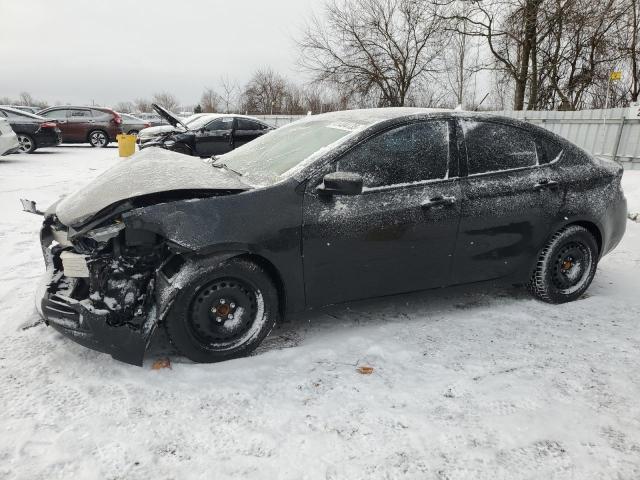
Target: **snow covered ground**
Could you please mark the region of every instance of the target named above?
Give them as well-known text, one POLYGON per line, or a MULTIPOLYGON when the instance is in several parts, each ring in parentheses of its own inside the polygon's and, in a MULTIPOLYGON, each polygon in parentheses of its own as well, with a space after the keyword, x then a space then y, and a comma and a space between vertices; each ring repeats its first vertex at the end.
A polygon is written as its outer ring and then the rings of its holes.
MULTIPOLYGON (((164 479, 168 478, 343 479, 411 478, 424 479, 640 479, 640 224, 629 221, 626 238, 600 265, 594 284, 582 300, 558 307, 539 303, 519 289, 484 285, 407 295, 301 315, 276 329, 255 356, 213 365, 195 365, 172 356, 172 369, 152 370, 151 363, 167 351, 161 339, 156 340, 144 368, 129 366, 75 344, 39 323, 32 299, 36 282, 44 268, 38 242, 39 217, 20 212, 19 197, 26 196, 45 206, 119 160, 115 147, 99 151, 82 146, 43 150, 31 156, 16 155, 0 159, 0 245, 2 272, 0 299, 0 478, 41 479, 164 479), (374 367, 371 375, 358 374, 358 365, 374 367)), ((640 172, 626 172, 624 180, 631 211, 640 212, 640 172)))

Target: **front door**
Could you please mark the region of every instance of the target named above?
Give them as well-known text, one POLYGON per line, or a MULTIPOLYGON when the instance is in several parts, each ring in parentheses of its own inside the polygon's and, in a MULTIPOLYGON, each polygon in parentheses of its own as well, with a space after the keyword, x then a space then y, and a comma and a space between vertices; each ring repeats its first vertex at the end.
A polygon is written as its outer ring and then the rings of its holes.
POLYGON ((452 125, 448 120, 432 120, 396 127, 357 145, 326 170, 355 172, 363 176, 365 188, 362 194, 354 196, 328 196, 318 193, 316 188, 323 178, 310 179, 304 199, 303 224, 303 260, 308 306, 317 306, 351 300, 448 285, 459 219, 460 184, 458 178, 450 178, 449 172, 457 169, 457 154, 450 150, 454 147, 452 125))
POLYGON ((454 283, 466 283, 503 277, 527 266, 535 257, 559 211, 563 200, 564 190, 549 161, 549 149, 542 146, 540 140, 528 131, 508 125, 488 121, 474 122, 462 120, 467 153, 468 176, 462 180, 462 211, 453 273, 454 283))
POLYGON ((228 152, 233 149, 233 135, 234 117, 221 117, 211 121, 202 129, 196 132, 195 145, 196 155, 203 157, 208 157, 214 155, 220 155, 228 152))

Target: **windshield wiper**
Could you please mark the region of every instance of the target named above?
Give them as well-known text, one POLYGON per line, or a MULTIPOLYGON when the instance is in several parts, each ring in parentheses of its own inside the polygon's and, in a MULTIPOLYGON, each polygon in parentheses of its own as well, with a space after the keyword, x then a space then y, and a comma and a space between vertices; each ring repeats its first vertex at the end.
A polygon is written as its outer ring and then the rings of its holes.
POLYGON ((239 176, 243 176, 243 174, 229 167, 224 163, 218 163, 219 157, 218 157, 214 155, 214 156, 210 157, 213 159, 213 163, 211 164, 214 168, 218 168, 222 169, 223 168, 232 172, 238 175, 239 176))

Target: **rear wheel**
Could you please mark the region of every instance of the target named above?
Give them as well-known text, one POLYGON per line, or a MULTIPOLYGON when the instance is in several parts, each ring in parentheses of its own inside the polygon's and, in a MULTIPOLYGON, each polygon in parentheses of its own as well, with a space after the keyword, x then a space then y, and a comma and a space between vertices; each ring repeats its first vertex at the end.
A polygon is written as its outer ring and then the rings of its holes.
POLYGON ((34 139, 30 136, 26 134, 18 134, 17 136, 19 143, 19 151, 22 153, 31 153, 36 150, 36 145, 34 139))
POLYGON ((554 235, 541 252, 529 283, 529 289, 534 296, 548 303, 565 303, 579 298, 589 287, 595 275, 598 257, 598 245, 592 234, 586 228, 576 225, 572 225, 561 230, 554 235))
POLYGON ((165 326, 169 338, 174 345, 183 355, 196 362, 209 363, 247 355, 257 347, 268 334, 275 324, 278 312, 278 297, 277 292, 269 276, 260 266, 242 259, 235 258, 226 261, 214 267, 203 268, 202 273, 195 276, 177 296, 167 317, 165 326))
POLYGON ((88 140, 92 147, 97 148, 102 148, 106 147, 109 143, 109 138, 107 133, 101 130, 95 130, 89 133, 88 140))

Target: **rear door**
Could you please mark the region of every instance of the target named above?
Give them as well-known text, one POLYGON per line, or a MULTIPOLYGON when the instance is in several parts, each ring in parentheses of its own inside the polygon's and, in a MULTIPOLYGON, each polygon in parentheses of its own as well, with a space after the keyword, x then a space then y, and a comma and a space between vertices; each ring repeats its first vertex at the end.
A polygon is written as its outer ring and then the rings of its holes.
POLYGON ((257 138, 265 133, 268 129, 267 125, 261 123, 253 120, 240 117, 236 117, 236 127, 234 131, 234 148, 237 148, 257 138))
POLYGON ((62 140, 64 142, 72 141, 71 138, 70 124, 68 123, 67 116, 67 109, 53 109, 40 115, 44 117, 56 121, 61 132, 62 140))
POLYGON ((77 108, 72 108, 67 110, 67 136, 69 141, 82 143, 87 141, 89 131, 93 126, 94 120, 91 109, 77 108))
POLYGON ((234 117, 221 117, 213 120, 195 134, 195 143, 196 155, 204 157, 207 156, 218 155, 226 153, 233 149, 233 137, 234 117))
POLYGON ((316 188, 322 181, 322 174, 309 181, 304 201, 303 220, 303 261, 308 306, 314 306, 446 285, 450 283, 450 273, 459 219, 460 184, 457 175, 457 160, 452 122, 445 120, 433 120, 395 127, 356 146, 325 171, 345 171, 361 174, 364 180, 365 190, 358 196, 327 196, 317 193, 316 188))
POLYGON ((530 131, 498 122, 460 120, 465 139, 468 176, 462 180, 462 190, 463 196, 461 218, 453 271, 454 283, 465 283, 498 278, 506 276, 528 266, 538 253, 563 202, 564 190, 556 173, 549 163, 560 151, 553 153, 530 131))

